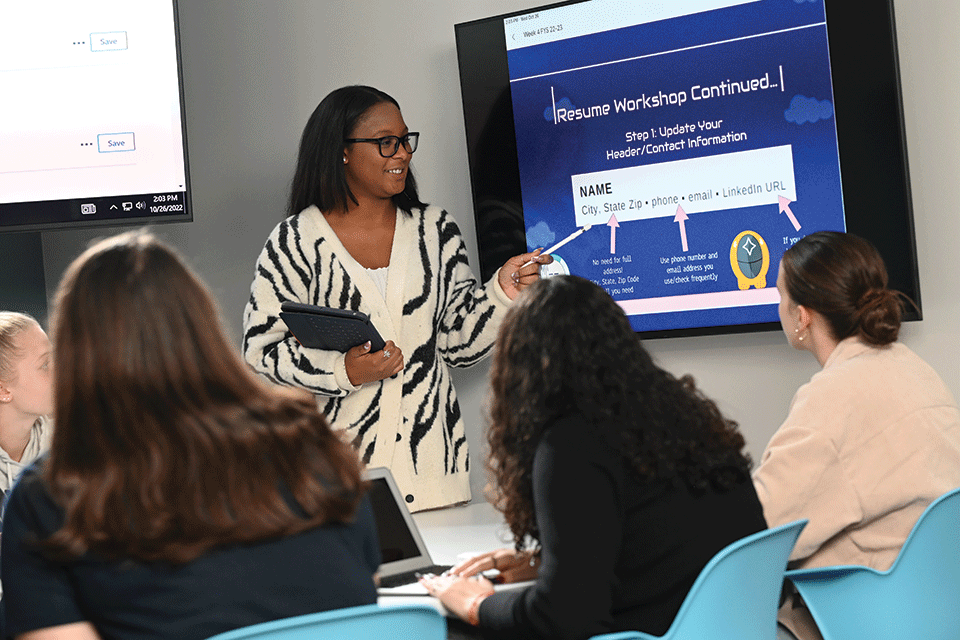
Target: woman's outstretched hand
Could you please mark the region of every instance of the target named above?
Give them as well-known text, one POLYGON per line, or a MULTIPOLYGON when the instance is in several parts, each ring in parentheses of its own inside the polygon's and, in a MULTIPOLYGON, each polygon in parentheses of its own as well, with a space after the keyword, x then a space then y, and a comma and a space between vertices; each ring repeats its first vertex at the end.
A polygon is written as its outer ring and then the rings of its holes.
POLYGON ((528 286, 540 278, 540 265, 553 263, 553 258, 549 254, 541 255, 541 248, 535 251, 512 257, 498 270, 498 281, 501 287, 512 301, 523 287, 528 286))
POLYGON ((370 342, 359 345, 346 352, 344 363, 349 380, 355 386, 386 379, 400 372, 404 365, 403 354, 393 341, 388 341, 382 350, 370 353, 371 346, 370 342))

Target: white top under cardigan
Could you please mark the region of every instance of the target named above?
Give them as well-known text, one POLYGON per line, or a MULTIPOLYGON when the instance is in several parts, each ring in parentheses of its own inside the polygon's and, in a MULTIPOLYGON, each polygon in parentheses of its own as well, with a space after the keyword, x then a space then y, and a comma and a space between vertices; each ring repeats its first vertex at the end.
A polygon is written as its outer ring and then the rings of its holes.
POLYGON ((336 429, 342 429, 369 466, 389 466, 412 512, 470 500, 468 449, 464 426, 448 367, 472 366, 491 352, 497 330, 510 302, 494 277, 484 286, 478 285, 468 264, 465 246, 454 218, 438 207, 432 206, 412 213, 398 212, 384 297, 367 270, 351 257, 316 206, 282 221, 270 235, 259 258, 244 316, 243 357, 259 372, 278 383, 306 388, 318 396, 318 405, 336 429), (395 378, 353 387, 346 374, 341 353, 301 347, 278 316, 281 303, 286 300, 367 312, 384 340, 393 340, 404 353, 405 369, 395 378))

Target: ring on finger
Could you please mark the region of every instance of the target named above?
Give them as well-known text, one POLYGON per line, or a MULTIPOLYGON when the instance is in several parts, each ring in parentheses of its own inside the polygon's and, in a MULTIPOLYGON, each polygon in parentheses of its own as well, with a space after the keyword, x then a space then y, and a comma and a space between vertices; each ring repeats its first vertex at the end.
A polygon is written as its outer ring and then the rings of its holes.
POLYGON ((498 570, 497 561, 497 560, 496 556, 491 556, 492 566, 493 569, 498 570))
POLYGON ((384 350, 383 353, 383 358, 386 359, 390 357, 391 353, 389 350, 384 350))

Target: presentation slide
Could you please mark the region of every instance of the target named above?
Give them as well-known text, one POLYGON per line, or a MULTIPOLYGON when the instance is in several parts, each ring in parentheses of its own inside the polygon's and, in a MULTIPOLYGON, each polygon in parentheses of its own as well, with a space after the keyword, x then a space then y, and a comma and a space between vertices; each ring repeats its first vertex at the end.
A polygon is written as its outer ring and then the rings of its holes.
POLYGON ((636 331, 777 321, 776 273, 783 250, 813 230, 845 230, 841 179, 825 14, 822 3, 797 0, 679 0, 669 3, 609 2, 609 10, 598 12, 595 3, 556 8, 508 18, 504 24, 528 249, 561 245, 545 272, 577 274, 602 285, 626 311, 636 331))

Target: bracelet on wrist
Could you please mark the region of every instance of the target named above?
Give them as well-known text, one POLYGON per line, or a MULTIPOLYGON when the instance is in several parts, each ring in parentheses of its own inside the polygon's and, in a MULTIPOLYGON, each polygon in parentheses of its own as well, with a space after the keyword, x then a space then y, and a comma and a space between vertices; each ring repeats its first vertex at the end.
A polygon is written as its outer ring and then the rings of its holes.
POLYGON ((480 605, 485 598, 494 593, 492 590, 491 591, 475 595, 469 602, 467 608, 467 622, 474 626, 479 626, 479 609, 480 605))

